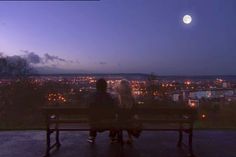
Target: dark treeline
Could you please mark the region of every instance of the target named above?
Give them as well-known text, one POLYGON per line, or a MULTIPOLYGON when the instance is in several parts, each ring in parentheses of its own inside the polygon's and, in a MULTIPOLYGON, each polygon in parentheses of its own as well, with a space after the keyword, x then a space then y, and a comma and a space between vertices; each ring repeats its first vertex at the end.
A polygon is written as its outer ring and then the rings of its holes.
POLYGON ((26 59, 23 58, 19 56, 11 56, 3 57, 5 56, 0 56, 0 77, 23 77, 27 76, 36 72, 29 64, 26 59))
MULTIPOLYGON (((53 101, 54 94, 62 94, 64 100, 65 99, 67 104, 78 104, 76 105, 86 104, 87 98, 89 91, 85 91, 81 92, 80 90, 84 86, 79 84, 78 85, 68 84, 62 82, 52 81, 48 81, 41 84, 27 76, 35 75, 35 71, 25 59, 18 56, 4 57, 0 55, 0 78, 4 78, 8 79, 8 83, 0 83, 0 129, 34 129, 43 128, 44 118, 42 114, 41 107, 46 104, 54 103, 55 101, 49 102, 49 96, 51 93, 53 101)), ((200 100, 201 105, 199 106, 200 120, 202 115, 206 115, 204 119, 198 123, 196 127, 201 128, 216 128, 214 127, 223 128, 227 128, 236 127, 236 118, 235 120, 236 107, 235 103, 214 102, 205 100, 200 100)), ((146 78, 147 85, 146 86, 147 93, 141 101, 143 101, 146 107, 151 107, 166 106, 171 103, 171 98, 166 94, 174 89, 170 88, 164 88, 157 80, 161 80, 161 76, 149 75, 141 75, 146 78), (155 98, 156 95, 158 99, 155 98)), ((130 74, 129 78, 139 74, 130 74)), ((176 88, 180 90, 181 88, 176 83, 176 88)), ((175 106, 181 104, 172 104, 175 106)), ((101 74, 97 76, 104 76, 101 74)))
POLYGON ((82 97, 86 97, 81 94, 87 94, 78 92, 78 89, 74 88, 73 94, 71 94, 71 85, 61 83, 53 81, 49 81, 43 84, 39 84, 32 79, 28 78, 23 78, 19 79, 12 79, 9 84, 0 84, 0 119, 1 123, 0 124, 0 129, 34 129, 42 128, 44 122, 44 118, 41 109, 42 106, 54 103, 56 104, 61 103, 56 101, 54 102, 48 102, 48 95, 51 93, 56 94, 60 93, 66 98, 67 102, 62 102, 69 105, 73 104, 71 103, 80 104, 85 102, 82 102, 82 97), (69 100, 76 100, 70 103, 69 100))

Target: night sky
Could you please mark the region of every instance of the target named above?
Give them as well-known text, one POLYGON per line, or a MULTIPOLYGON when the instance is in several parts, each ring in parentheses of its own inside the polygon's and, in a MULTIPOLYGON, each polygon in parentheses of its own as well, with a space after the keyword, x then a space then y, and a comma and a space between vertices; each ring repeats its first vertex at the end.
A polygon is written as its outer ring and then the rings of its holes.
POLYGON ((230 74, 236 75, 236 0, 100 0, 102 1, 78 2, 0 2, 0 52, 7 56, 18 55, 26 57, 30 54, 31 56, 39 58, 38 62, 31 62, 32 66, 39 67, 48 67, 77 72, 118 73, 149 73, 153 72, 160 75, 201 75, 230 74), (188 25, 183 23, 182 19, 185 14, 192 15, 192 22, 188 25), (58 59, 45 62, 45 53, 58 59))

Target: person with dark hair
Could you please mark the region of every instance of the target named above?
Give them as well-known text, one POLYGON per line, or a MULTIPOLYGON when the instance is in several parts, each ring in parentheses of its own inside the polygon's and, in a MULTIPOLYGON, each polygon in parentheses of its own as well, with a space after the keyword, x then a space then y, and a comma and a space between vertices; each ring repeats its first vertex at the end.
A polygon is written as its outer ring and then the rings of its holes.
POLYGON ((107 82, 102 78, 98 80, 97 80, 96 84, 96 88, 97 92, 99 92, 106 93, 107 89, 107 82))
POLYGON ((107 91, 107 82, 102 78, 100 79, 98 79, 96 83, 96 91, 90 98, 89 106, 90 110, 90 129, 89 136, 87 141, 94 144, 97 133, 97 132, 101 132, 106 130, 110 130, 110 138, 112 139, 114 135, 115 137, 115 132, 113 128, 112 124, 115 119, 115 104, 113 99, 109 93, 107 91))

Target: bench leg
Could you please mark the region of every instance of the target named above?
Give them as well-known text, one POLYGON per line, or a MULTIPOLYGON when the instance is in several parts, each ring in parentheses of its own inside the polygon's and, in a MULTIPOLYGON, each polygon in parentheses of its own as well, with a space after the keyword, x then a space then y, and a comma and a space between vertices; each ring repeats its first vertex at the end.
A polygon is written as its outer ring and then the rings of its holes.
POLYGON ((189 142, 188 140, 189 144, 189 148, 188 146, 189 152, 189 156, 194 157, 192 145, 193 131, 192 127, 189 132, 189 142))
POLYGON ((124 144, 123 137, 123 130, 121 128, 118 132, 118 139, 122 146, 124 144))
POLYGON ((49 129, 47 129, 46 134, 46 150, 45 157, 49 157, 50 155, 50 135, 51 133, 49 129))
POLYGON ((182 142, 183 134, 182 127, 180 127, 179 132, 179 137, 178 141, 177 146, 180 147, 182 146, 182 142))
POLYGON ((57 148, 60 148, 61 144, 60 145, 59 134, 59 130, 57 128, 56 133, 56 140, 57 148))

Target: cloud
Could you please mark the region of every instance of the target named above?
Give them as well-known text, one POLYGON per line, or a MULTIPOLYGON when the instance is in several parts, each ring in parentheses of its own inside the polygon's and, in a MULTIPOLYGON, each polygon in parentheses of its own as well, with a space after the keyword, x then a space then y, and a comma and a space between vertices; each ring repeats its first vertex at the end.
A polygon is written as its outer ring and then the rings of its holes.
POLYGON ((100 65, 106 65, 108 63, 104 62, 99 62, 100 65))
MULTIPOLYGON (((6 62, 12 65, 16 65, 20 63, 23 64, 23 63, 33 70, 37 71, 38 72, 59 72, 63 73, 67 71, 71 73, 74 71, 79 71, 75 69, 71 70, 64 67, 73 67, 73 64, 76 65, 81 63, 77 60, 70 60, 64 59, 58 56, 52 55, 48 53, 42 54, 44 55, 39 55, 36 53, 32 51, 26 50, 19 50, 24 53, 21 55, 12 55, 14 56, 3 55, 6 53, 0 52, 0 60, 3 65, 5 59, 6 60, 8 61, 6 62), (49 68, 50 66, 50 70, 46 70, 49 68)), ((9 67, 2 67, 1 63, 0 66, 0 73, 3 73, 3 71, 7 71, 7 68, 9 67)))
POLYGON ((38 55, 33 52, 30 52, 26 50, 23 50, 24 54, 25 52, 26 54, 24 57, 28 62, 34 64, 38 64, 42 62, 42 58, 38 55))
POLYGON ((11 56, 3 56, 3 54, 1 54, 0 57, 0 76, 25 76, 29 74, 34 72, 34 69, 32 69, 28 62, 25 58, 21 58, 23 57, 17 55, 11 56))
MULTIPOLYGON (((31 51, 25 50, 20 50, 26 54, 20 57, 27 59, 25 60, 29 61, 27 62, 34 65, 41 65, 58 64, 59 62, 68 63, 74 63, 74 61, 72 60, 68 60, 46 53, 42 56, 40 56, 36 53, 31 51)), ((76 63, 78 62, 77 60, 76 63)))
POLYGON ((67 62, 71 62, 69 61, 68 61, 57 56, 50 55, 47 53, 44 55, 45 59, 46 62, 50 61, 54 62, 55 61, 67 62))

